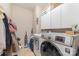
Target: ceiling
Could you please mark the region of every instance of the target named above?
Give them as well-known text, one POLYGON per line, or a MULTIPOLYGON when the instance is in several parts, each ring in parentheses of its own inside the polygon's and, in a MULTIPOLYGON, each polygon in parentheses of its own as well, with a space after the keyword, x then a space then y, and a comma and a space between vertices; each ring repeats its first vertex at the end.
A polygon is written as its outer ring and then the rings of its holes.
POLYGON ((50 3, 13 3, 13 5, 16 5, 21 7, 26 8, 33 10, 34 10, 35 6, 39 6, 44 7, 48 5, 50 3))

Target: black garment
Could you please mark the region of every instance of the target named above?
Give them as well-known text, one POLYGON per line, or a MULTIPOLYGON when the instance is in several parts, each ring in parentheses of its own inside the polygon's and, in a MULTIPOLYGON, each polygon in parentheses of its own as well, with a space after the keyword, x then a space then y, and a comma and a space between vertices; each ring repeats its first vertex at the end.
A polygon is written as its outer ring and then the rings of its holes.
POLYGON ((8 56, 8 55, 5 49, 4 49, 2 54, 0 55, 3 56, 8 56))
POLYGON ((35 40, 31 39, 29 45, 31 46, 29 46, 32 52, 33 51, 34 53, 34 41, 35 40))
POLYGON ((28 44, 27 36, 27 32, 26 32, 24 40, 24 45, 25 47, 27 43, 28 44))
POLYGON ((5 32, 6 36, 6 49, 9 49, 11 47, 12 43, 12 39, 11 34, 9 30, 8 18, 7 17, 5 13, 3 13, 4 17, 3 22, 5 26, 5 30, 6 34, 5 32))

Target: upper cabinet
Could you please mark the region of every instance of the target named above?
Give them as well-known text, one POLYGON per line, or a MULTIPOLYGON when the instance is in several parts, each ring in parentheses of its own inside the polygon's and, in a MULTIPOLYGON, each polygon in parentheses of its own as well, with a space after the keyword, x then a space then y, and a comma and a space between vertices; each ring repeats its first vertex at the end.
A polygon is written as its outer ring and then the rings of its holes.
POLYGON ((62 23, 62 27, 65 28, 69 28, 73 26, 75 24, 79 24, 79 4, 63 4, 61 7, 61 12, 62 12, 61 16, 63 17, 61 17, 62 23))
POLYGON ((71 3, 73 4, 66 3, 68 4, 62 4, 54 9, 54 10, 51 11, 51 24, 52 26, 51 27, 55 29, 56 28, 70 28, 74 25, 79 25, 79 4, 76 3, 76 4, 71 3))
POLYGON ((61 7, 61 23, 62 23, 61 27, 64 28, 70 28, 72 24, 71 25, 72 21, 71 23, 72 19, 73 19, 71 13, 72 15, 72 8, 71 10, 69 4, 63 4, 61 7))
POLYGON ((43 11, 41 15, 41 29, 50 29, 50 11, 49 10, 47 11, 43 11))
POLYGON ((46 13, 45 15, 41 16, 41 29, 49 29, 50 27, 50 13, 46 13))
POLYGON ((60 19, 61 15, 61 10, 59 5, 58 7, 51 11, 51 26, 52 30, 54 27, 54 29, 62 27, 61 26, 61 17, 60 19))
POLYGON ((56 8, 42 16, 41 19, 41 27, 47 29, 52 28, 50 29, 64 28, 72 28, 73 25, 79 25, 79 3, 74 3, 76 4, 70 3, 66 3, 68 4, 62 4, 56 7, 56 8))

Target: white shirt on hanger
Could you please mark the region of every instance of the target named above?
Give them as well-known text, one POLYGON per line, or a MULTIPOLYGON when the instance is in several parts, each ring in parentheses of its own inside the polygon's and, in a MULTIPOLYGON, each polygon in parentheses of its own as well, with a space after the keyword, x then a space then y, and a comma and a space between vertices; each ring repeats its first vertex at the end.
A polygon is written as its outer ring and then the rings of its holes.
POLYGON ((5 27, 3 21, 3 19, 4 17, 2 13, 0 16, 0 55, 2 53, 3 49, 7 48, 6 47, 6 42, 5 33, 6 35, 5 31, 5 27))

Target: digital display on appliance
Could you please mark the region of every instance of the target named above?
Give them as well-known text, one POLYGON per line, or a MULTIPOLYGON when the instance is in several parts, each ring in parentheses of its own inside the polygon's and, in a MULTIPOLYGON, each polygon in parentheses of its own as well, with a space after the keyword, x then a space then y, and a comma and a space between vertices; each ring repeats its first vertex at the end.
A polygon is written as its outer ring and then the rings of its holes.
POLYGON ((55 41, 58 41, 64 43, 65 41, 65 37, 57 36, 55 37, 55 41))

